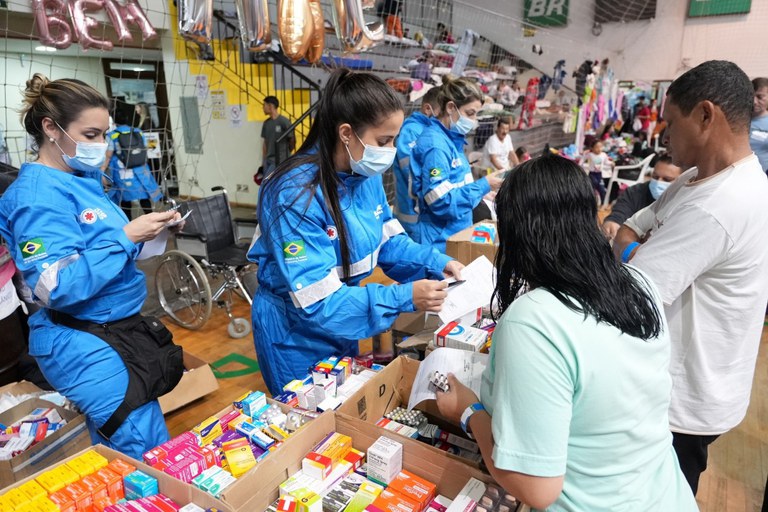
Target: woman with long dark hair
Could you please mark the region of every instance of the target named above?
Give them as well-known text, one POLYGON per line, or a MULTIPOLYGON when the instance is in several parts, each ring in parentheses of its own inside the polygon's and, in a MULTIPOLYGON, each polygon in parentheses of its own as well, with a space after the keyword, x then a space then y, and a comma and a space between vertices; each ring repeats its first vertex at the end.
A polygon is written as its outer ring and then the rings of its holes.
POLYGON ((503 184, 496 198, 500 244, 496 259, 497 281, 494 297, 499 308, 489 365, 484 375, 480 402, 471 390, 451 376, 449 393, 438 393, 438 405, 445 416, 461 422, 463 428, 477 439, 484 459, 498 484, 536 509, 579 511, 612 510, 698 510, 673 450, 668 418, 671 384, 669 372, 670 346, 657 289, 639 270, 615 262, 608 242, 597 227, 596 206, 589 180, 577 164, 557 156, 546 156, 520 164, 503 184))
POLYGON ((438 311, 446 295, 443 276, 459 276, 462 265, 433 249, 413 242, 390 212, 380 176, 392 165, 396 150, 393 144, 403 122, 403 108, 392 88, 375 75, 337 70, 329 78, 313 126, 299 151, 266 176, 260 192, 258 216, 260 225, 247 257, 259 264, 259 288, 253 301, 253 329, 256 352, 266 384, 274 395, 289 381, 304 377, 312 364, 325 357, 357 354, 358 340, 386 331, 402 311, 438 311), (378 264, 399 285, 359 284, 378 264))

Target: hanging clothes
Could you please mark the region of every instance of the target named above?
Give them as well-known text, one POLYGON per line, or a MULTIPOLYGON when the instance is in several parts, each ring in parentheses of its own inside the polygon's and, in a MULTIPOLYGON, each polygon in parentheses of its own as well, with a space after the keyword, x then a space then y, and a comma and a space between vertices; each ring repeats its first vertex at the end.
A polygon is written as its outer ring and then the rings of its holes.
POLYGON ((565 77, 567 73, 565 70, 565 66, 566 62, 563 58, 556 63, 554 69, 553 76, 552 89, 556 91, 559 90, 563 83, 565 77))

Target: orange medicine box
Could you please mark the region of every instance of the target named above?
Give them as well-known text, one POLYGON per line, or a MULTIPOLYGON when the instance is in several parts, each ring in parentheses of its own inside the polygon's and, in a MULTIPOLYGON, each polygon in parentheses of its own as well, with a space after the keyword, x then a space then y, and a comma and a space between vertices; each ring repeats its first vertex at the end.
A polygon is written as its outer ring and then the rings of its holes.
POLYGON ((397 492, 386 489, 385 488, 372 504, 375 507, 385 512, 420 512, 421 508, 419 504, 397 492))
POLYGON ((115 504, 114 500, 108 497, 104 498, 94 499, 93 504, 93 510, 96 512, 103 512, 107 508, 115 504))
POLYGON ((92 509, 92 496, 87 487, 77 481, 76 483, 71 484, 65 488, 65 492, 73 499, 77 512, 90 512, 92 509))
POLYGON ((75 503, 71 496, 63 490, 61 490, 50 494, 48 497, 54 504, 58 506, 61 512, 76 512, 76 508, 75 503))
POLYGON ((436 485, 405 470, 402 470, 389 485, 388 489, 399 492, 402 495, 415 501, 421 505, 421 509, 425 509, 434 497, 436 490, 436 485))
POLYGON ((90 475, 83 478, 80 483, 84 485, 91 493, 93 500, 95 500, 108 497, 108 492, 106 487, 106 483, 101 480, 94 475, 90 475))
POLYGON ((136 467, 126 462, 121 459, 113 459, 107 466, 107 468, 116 473, 123 478, 136 471, 136 467))
POLYGON ((97 472, 95 476, 105 484, 108 496, 112 500, 116 502, 124 498, 124 489, 123 480, 121 476, 110 469, 105 467, 97 472))

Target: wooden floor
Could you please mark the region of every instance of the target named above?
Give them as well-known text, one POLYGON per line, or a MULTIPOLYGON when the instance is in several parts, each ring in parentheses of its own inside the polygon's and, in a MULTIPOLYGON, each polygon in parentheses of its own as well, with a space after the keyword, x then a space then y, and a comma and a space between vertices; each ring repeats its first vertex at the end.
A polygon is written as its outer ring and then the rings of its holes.
MULTIPOLYGON (((703 512, 754 512, 760 510, 768 465, 768 328, 764 328, 754 384, 751 404, 746 419, 738 428, 723 436, 710 447, 710 467, 702 478, 697 499, 703 512)), ((214 309, 213 315, 201 331, 189 331, 169 324, 177 342, 190 352, 209 362, 213 362, 234 352, 255 359, 252 336, 237 340, 228 337, 226 327, 228 320, 223 310, 214 309)), ((220 380, 220 389, 204 398, 170 414, 166 418, 170 432, 174 435, 188 429, 223 408, 244 392, 250 390, 267 391, 260 373, 220 380)), ((250 310, 247 303, 236 297, 235 314, 250 319, 250 310)))

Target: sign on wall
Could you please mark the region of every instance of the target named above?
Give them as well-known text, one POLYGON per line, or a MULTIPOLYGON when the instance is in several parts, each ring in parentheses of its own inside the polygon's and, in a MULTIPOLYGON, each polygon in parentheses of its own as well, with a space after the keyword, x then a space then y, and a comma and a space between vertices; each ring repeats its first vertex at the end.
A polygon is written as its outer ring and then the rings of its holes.
POLYGON ((688 17, 696 17, 711 16, 733 14, 745 14, 750 12, 751 6, 751 0, 690 0, 688 17))
POLYGON ((525 0, 524 5, 524 22, 538 26, 563 26, 567 25, 568 16, 569 0, 525 0))

